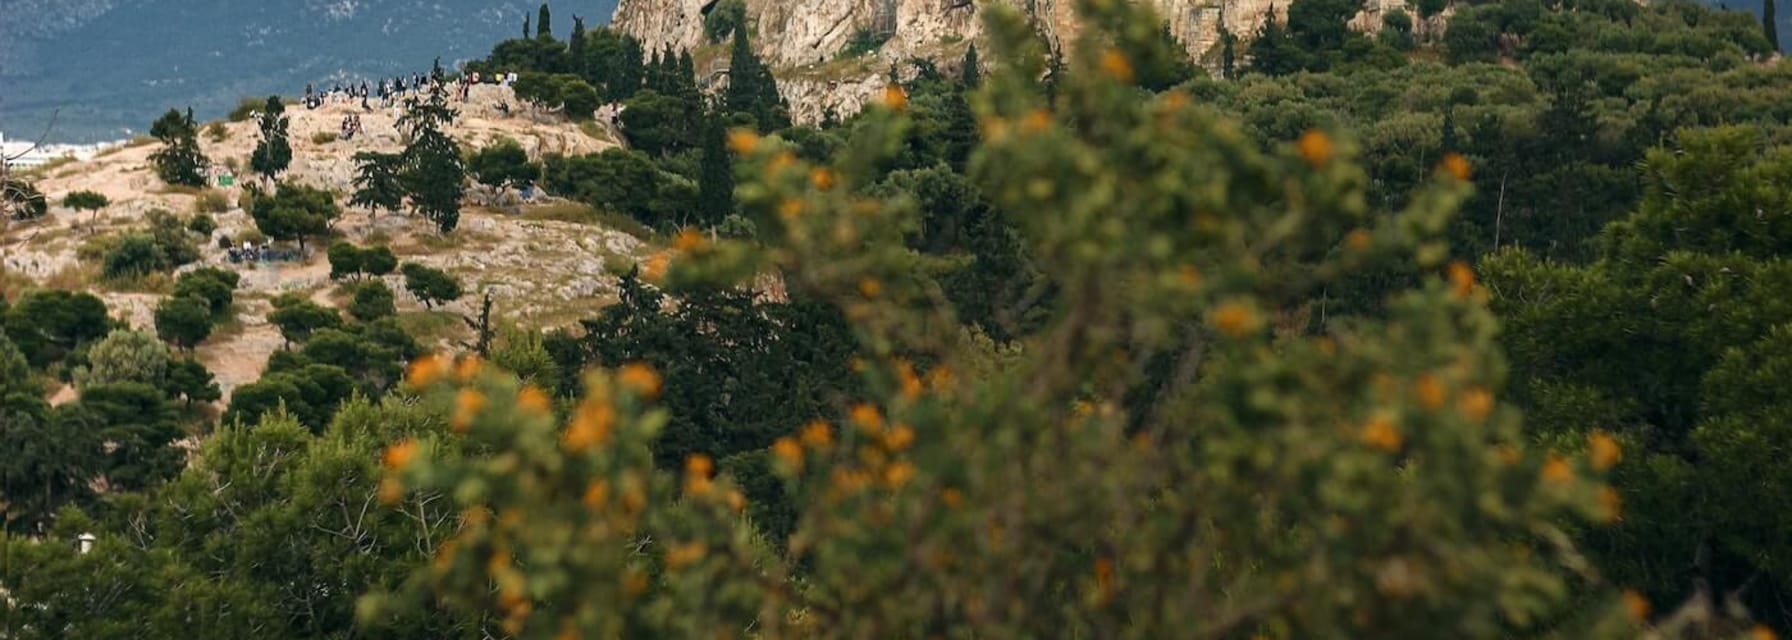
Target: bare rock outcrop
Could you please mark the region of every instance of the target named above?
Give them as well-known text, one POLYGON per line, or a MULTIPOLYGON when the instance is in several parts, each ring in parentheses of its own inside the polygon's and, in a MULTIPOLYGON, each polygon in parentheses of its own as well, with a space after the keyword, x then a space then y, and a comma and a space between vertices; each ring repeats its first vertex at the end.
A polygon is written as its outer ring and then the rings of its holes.
MULTIPOLYGON (((798 121, 815 122, 829 112, 848 115, 881 90, 881 78, 891 63, 918 57, 933 59, 950 69, 968 44, 982 39, 982 11, 993 5, 1008 5, 1031 13, 1038 29, 1057 47, 1072 46, 1082 27, 1071 0, 745 0, 758 53, 779 72, 781 90, 798 121), (841 65, 834 60, 861 30, 889 39, 877 50, 875 59, 858 65, 841 65)), ((1223 29, 1245 38, 1256 31, 1270 14, 1284 20, 1289 0, 1135 0, 1151 3, 1195 61, 1211 68, 1218 67, 1218 43, 1223 29)), ((703 18, 721 0, 621 0, 611 24, 643 41, 647 50, 696 48, 704 45, 703 18)), ((1386 12, 1407 6, 1407 0, 1363 0, 1363 9, 1352 23, 1357 29, 1378 29, 1386 12)))

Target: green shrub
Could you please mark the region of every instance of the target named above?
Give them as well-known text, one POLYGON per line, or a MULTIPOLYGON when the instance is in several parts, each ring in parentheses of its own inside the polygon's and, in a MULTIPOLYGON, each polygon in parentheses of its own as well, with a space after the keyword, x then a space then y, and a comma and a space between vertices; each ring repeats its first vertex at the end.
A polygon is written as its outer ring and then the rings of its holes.
POLYGON ((242 122, 250 120, 254 115, 265 107, 266 103, 265 98, 249 97, 243 97, 239 102, 227 115, 227 120, 231 122, 242 122))
POLYGON ((347 310, 351 316, 362 322, 370 322, 397 314, 395 296, 389 287, 379 280, 369 280, 356 286, 350 303, 347 310))
POLYGON ((311 135, 311 142, 316 145, 326 145, 335 142, 338 138, 338 134, 331 132, 318 132, 311 135))
POLYGON ((194 233, 209 237, 217 228, 217 221, 208 213, 198 213, 189 218, 187 225, 187 229, 194 233))

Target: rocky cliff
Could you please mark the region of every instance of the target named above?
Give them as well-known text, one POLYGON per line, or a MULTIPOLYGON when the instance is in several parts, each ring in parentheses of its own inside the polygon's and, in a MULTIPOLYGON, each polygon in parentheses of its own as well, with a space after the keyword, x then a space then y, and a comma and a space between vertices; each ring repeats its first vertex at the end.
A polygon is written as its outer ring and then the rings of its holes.
MULTIPOLYGON (((946 68, 956 63, 967 43, 981 39, 981 12, 991 5, 1004 4, 1032 12, 1040 28, 1057 46, 1073 43, 1081 25, 1070 0, 745 0, 758 52, 780 72, 781 88, 799 121, 815 121, 830 109, 841 114, 853 112, 883 85, 876 79, 894 62, 919 56, 939 60, 946 68), (852 64, 832 62, 860 30, 889 37, 875 57, 852 64)), ((1255 32, 1273 7, 1280 18, 1291 0, 1138 0, 1152 3, 1194 59, 1210 67, 1217 67, 1217 45, 1222 28, 1241 35, 1255 32)), ((611 24, 643 40, 651 51, 670 45, 676 49, 702 47, 704 17, 721 0, 620 0, 611 24)), ((1354 22, 1358 28, 1372 29, 1380 24, 1383 12, 1406 5, 1406 0, 1364 0, 1364 10, 1354 22)))

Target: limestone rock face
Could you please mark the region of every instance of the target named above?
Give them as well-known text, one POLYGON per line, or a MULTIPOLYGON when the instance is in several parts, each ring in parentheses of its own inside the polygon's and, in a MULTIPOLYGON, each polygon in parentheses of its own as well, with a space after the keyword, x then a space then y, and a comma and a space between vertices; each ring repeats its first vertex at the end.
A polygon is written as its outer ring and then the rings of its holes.
MULTIPOLYGON (((952 71, 967 44, 982 38, 981 12, 991 5, 1006 5, 1031 10, 1040 31, 1057 47, 1073 46, 1082 25, 1070 0, 745 0, 759 54, 779 72, 780 88, 798 121, 815 122, 830 110, 842 116, 852 113, 883 86, 879 79, 892 63, 919 57, 937 60, 943 68, 952 71), (874 56, 855 65, 834 60, 860 30, 890 37, 874 56)), ((1247 39, 1273 11, 1282 20, 1290 0, 1135 0, 1151 3, 1195 61, 1214 69, 1218 64, 1218 42, 1222 28, 1247 39)), ((621 0, 611 24, 643 41, 647 50, 696 48, 704 44, 703 17, 721 0, 621 0)), ((1363 10, 1352 23, 1358 29, 1375 30, 1388 10, 1405 7, 1407 0, 1364 0, 1363 10)))

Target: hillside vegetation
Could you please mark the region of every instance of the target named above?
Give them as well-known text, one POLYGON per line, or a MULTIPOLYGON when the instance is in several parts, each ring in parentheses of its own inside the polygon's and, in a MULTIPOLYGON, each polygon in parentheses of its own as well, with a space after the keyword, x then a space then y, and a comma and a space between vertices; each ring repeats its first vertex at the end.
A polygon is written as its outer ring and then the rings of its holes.
POLYGON ((0 283, 0 440, 21 446, 0 460, 6 525, 0 623, 6 637, 509 637, 1772 638, 1791 628, 1792 564, 1781 453, 1792 448, 1780 366, 1791 344, 1792 74, 1752 17, 1681 2, 1510 0, 1452 7, 1448 32, 1391 20, 1375 35, 1349 29, 1350 2, 1298 0, 1258 32, 1224 39, 1215 70, 1198 66, 1144 4, 1082 0, 1083 43, 1052 51, 1020 12, 987 9, 984 38, 955 60, 905 62, 865 111, 794 125, 773 74, 740 26, 708 34, 730 57, 726 84, 706 86, 689 51, 646 51, 634 37, 539 10, 524 37, 502 41, 466 72, 519 72, 517 88, 475 85, 460 103, 453 78, 396 111, 262 105, 251 121, 212 127, 170 110, 144 144, 19 181, 44 199, 13 198, 0 283), (239 158, 242 194, 180 185, 196 166, 239 158), (253 228, 286 261, 242 267, 227 256, 253 228), (348 113, 361 113, 365 131, 345 141, 324 136, 348 113))

